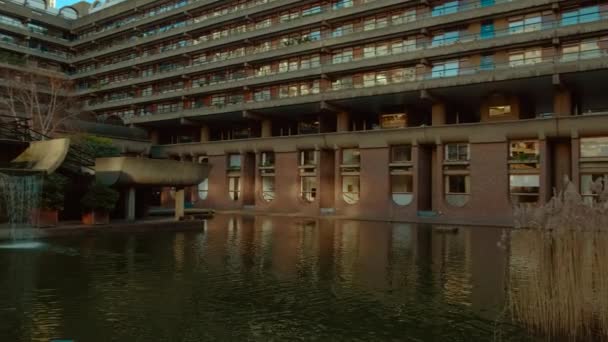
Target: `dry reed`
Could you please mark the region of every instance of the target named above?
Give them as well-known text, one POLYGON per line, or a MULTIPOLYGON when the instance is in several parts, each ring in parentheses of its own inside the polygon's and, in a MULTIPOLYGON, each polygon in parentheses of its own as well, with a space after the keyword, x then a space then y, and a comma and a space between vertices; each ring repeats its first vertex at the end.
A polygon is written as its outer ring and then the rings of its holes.
POLYGON ((608 340, 608 184, 601 181, 595 184, 597 199, 593 204, 585 203, 572 184, 568 182, 566 190, 558 194, 546 205, 540 208, 520 207, 515 210, 517 228, 533 228, 513 231, 511 241, 512 250, 517 250, 517 257, 524 261, 525 266, 517 269, 511 269, 509 273, 509 307, 514 319, 530 329, 551 339, 588 340, 608 340))

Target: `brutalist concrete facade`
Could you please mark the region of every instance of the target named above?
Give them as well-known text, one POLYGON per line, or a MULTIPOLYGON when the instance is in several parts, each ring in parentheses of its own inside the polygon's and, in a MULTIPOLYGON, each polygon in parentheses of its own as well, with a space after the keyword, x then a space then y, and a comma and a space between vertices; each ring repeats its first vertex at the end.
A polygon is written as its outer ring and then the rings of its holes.
MULTIPOLYGON (((191 207, 285 213, 314 216, 323 214, 389 220, 492 224, 511 224, 512 205, 545 203, 567 176, 575 182, 590 203, 595 199, 591 183, 608 176, 608 100, 603 91, 608 74, 608 1, 502 0, 411 1, 383 0, 236 0, 232 1, 182 0, 123 1, 111 6, 78 4, 75 17, 53 15, 10 1, 1 11, 0 29, 9 37, 0 42, 3 52, 25 58, 19 63, 3 63, 5 69, 50 68, 63 73, 77 84, 76 92, 102 121, 119 118, 122 123, 148 130, 151 147, 123 148, 126 154, 144 153, 156 158, 172 158, 188 163, 208 162, 213 166, 208 182, 188 190, 191 207)), ((157 205, 171 205, 172 189, 157 189, 157 205)))

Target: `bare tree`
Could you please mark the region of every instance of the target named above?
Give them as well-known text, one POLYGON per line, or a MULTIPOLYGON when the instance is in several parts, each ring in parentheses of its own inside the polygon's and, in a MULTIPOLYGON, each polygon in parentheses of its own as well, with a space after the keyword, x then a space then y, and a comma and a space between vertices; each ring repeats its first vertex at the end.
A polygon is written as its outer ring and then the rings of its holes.
POLYGON ((32 128, 45 136, 52 136, 61 126, 82 113, 82 103, 73 92, 73 82, 63 75, 54 73, 20 73, 5 71, 3 80, 0 84, 0 105, 11 117, 26 118, 31 121, 32 128))

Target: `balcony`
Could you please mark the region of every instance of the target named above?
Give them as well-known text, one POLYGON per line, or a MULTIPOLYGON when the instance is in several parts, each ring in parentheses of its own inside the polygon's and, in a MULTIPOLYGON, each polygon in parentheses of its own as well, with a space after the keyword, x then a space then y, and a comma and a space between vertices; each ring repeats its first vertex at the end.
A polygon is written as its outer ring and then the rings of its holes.
MULTIPOLYGON (((494 6, 482 6, 478 0, 472 0, 462 4, 457 12, 435 17, 430 13, 426 15, 420 15, 416 20, 405 24, 401 23, 371 29, 363 27, 338 37, 334 36, 331 31, 324 31, 318 40, 302 44, 285 46, 277 45, 269 49, 262 51, 250 47, 242 55, 226 56, 220 59, 211 59, 203 63, 209 63, 232 60, 232 65, 240 64, 258 59, 272 58, 291 53, 306 53, 306 51, 317 51, 323 47, 339 44, 353 43, 369 39, 376 39, 389 34, 402 34, 406 32, 417 32, 422 29, 449 23, 455 20, 469 20, 495 14, 501 14, 505 12, 551 4, 550 0, 537 0, 519 1, 497 0, 494 6)), ((254 32, 246 32, 227 39, 218 39, 216 44, 205 43, 205 50, 248 39, 252 39, 258 36, 275 33, 296 27, 290 23, 264 29, 254 32)), ((147 63, 160 58, 174 57, 200 50, 197 46, 204 42, 188 43, 182 48, 177 49, 172 53, 163 53, 161 57, 157 55, 139 58, 138 64, 147 63)), ((133 62, 129 60, 108 67, 98 68, 96 72, 104 72, 132 66, 133 62)), ((384 0, 377 0, 355 9, 363 13, 376 7, 384 7, 384 0)), ((318 23, 327 14, 321 14, 312 18, 306 22, 301 22, 299 26, 318 23)), ((354 14, 353 8, 339 10, 346 16, 354 14)), ((88 72, 75 75, 76 78, 91 76, 94 73, 88 72)), ((326 20, 334 19, 334 13, 329 13, 326 20)), ((222 67, 222 65, 214 65, 213 67, 222 67)))

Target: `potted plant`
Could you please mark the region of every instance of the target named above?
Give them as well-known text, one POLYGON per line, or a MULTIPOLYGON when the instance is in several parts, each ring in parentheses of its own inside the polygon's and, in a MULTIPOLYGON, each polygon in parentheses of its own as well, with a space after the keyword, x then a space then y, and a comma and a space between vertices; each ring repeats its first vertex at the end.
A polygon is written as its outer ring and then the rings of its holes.
POLYGON ((85 210, 82 217, 82 222, 87 225, 91 225, 108 224, 110 212, 114 209, 119 197, 119 193, 115 190, 99 182, 95 182, 90 187, 82 200, 82 205, 85 210))
POLYGON ((33 214, 32 221, 35 226, 42 227, 50 227, 58 225, 58 212, 64 209, 64 201, 65 187, 67 183, 66 178, 58 174, 52 174, 44 177, 41 195, 39 208, 34 209, 33 214))

